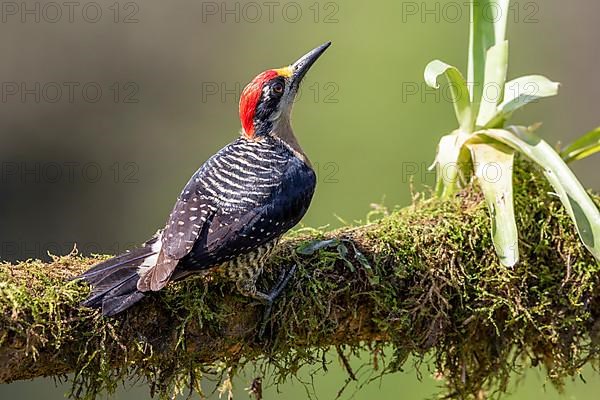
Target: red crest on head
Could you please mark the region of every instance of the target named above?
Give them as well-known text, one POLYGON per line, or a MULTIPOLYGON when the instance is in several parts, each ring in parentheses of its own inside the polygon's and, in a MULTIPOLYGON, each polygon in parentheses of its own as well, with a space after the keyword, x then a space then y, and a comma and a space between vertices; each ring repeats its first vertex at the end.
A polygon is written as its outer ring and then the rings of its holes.
POLYGON ((273 70, 267 70, 256 77, 245 87, 241 94, 239 105, 239 112, 240 118, 244 132, 248 137, 253 137, 254 133, 254 128, 253 123, 257 104, 260 98, 264 84, 279 75, 277 71, 273 70))

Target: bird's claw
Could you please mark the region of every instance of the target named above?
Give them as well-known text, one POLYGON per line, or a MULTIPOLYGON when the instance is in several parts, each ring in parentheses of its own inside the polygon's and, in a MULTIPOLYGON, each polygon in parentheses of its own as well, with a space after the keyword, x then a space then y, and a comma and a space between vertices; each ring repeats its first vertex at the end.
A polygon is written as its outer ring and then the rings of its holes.
POLYGON ((262 321, 260 327, 258 334, 258 338, 260 341, 263 337, 269 320, 272 312, 273 303, 280 295, 283 290, 287 285, 289 281, 294 275, 297 268, 294 264, 288 271, 283 271, 278 279, 277 283, 274 288, 270 291, 265 300, 264 303, 266 307, 263 313, 262 321))

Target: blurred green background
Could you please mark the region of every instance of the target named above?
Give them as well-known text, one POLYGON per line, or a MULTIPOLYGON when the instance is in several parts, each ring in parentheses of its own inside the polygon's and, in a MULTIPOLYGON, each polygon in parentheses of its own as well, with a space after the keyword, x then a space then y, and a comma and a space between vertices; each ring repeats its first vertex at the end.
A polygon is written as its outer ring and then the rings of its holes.
MULTIPOLYGON (((438 138, 456 127, 448 96, 425 88, 422 77, 423 67, 436 57, 465 69, 468 32, 468 9, 464 1, 264 1, 106 1, 62 3, 29 1, 1 3, 0 19, 0 167, 1 257, 12 260, 70 252, 75 242, 82 253, 116 253, 144 240, 163 224, 181 187, 205 159, 236 136, 240 126, 237 116, 238 94, 246 83, 264 69, 283 66, 328 39, 334 44, 308 75, 294 113, 295 131, 318 171, 318 190, 303 225, 336 227, 363 219, 372 204, 405 205, 410 202, 410 174, 417 190, 433 183, 433 176, 425 170, 432 161, 438 138)), ((513 1, 509 18, 510 77, 540 72, 562 83, 560 96, 526 108, 512 120, 519 123, 544 122, 541 134, 552 143, 569 141, 600 124, 597 99, 600 95, 598 39, 600 4, 594 0, 513 1)), ((438 385, 426 367, 422 368, 422 382, 407 362, 405 373, 389 376, 356 392, 351 386, 341 398, 420 399, 433 397, 438 385)), ((544 372, 532 369, 507 398, 593 399, 600 391, 598 376, 587 370, 587 385, 578 379, 561 396, 545 384, 544 372)), ((0 385, 0 399, 62 399, 69 386, 47 379, 0 385)), ((315 376, 314 389, 320 399, 333 399, 346 377, 334 358, 328 373, 315 376)), ((599 158, 577 163, 573 168, 587 187, 600 188, 599 158)), ((266 390, 266 398, 306 399, 305 387, 294 383, 266 390)), ((145 388, 117 392, 116 399, 143 399, 149 396, 145 388)), ((252 379, 252 373, 236 381, 237 398, 247 398, 244 389, 252 379)))

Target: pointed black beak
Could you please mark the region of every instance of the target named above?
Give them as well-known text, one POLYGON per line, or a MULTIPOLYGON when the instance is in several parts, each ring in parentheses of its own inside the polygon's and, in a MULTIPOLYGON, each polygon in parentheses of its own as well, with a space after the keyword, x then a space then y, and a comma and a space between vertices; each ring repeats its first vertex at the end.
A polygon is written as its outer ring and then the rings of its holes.
POLYGON ((332 43, 329 41, 322 45, 312 50, 303 56, 291 65, 292 71, 292 87, 297 90, 302 80, 308 71, 316 61, 325 51, 332 43))

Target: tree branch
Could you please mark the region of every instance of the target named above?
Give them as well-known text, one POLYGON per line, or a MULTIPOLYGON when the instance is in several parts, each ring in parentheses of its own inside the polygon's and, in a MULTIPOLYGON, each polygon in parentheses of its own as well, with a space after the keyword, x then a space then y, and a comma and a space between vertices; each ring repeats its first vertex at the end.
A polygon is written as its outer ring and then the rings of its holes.
POLYGON ((500 266, 493 251, 486 208, 477 189, 469 188, 450 201, 418 200, 412 206, 383 215, 376 222, 326 233, 306 230, 284 240, 265 275, 265 287, 277 276, 277 266, 298 265, 299 271, 275 306, 267 340, 258 341, 255 336, 262 308, 237 294, 233 285, 214 274, 177 284, 148 297, 124 315, 108 319, 77 305, 88 293, 86 284, 66 281, 99 260, 67 255, 46 263, 35 261, 0 265, 0 382, 74 373, 74 397, 93 397, 101 391, 112 391, 123 378, 140 378, 150 383, 152 392, 166 396, 186 386, 198 389, 202 373, 234 373, 247 361, 257 361, 263 370, 270 369, 274 381, 295 374, 300 365, 320 363, 326 349, 334 345, 349 369, 348 355, 365 348, 372 354, 373 368, 383 372, 395 372, 410 355, 433 354, 438 373, 447 383, 448 394, 454 397, 480 396, 482 391, 505 390, 514 370, 531 365, 544 365, 552 381, 560 385, 563 378, 577 374, 584 363, 598 360, 600 323, 599 266, 583 248, 565 211, 536 172, 527 169, 516 171, 514 196, 523 258, 513 270, 500 266))

